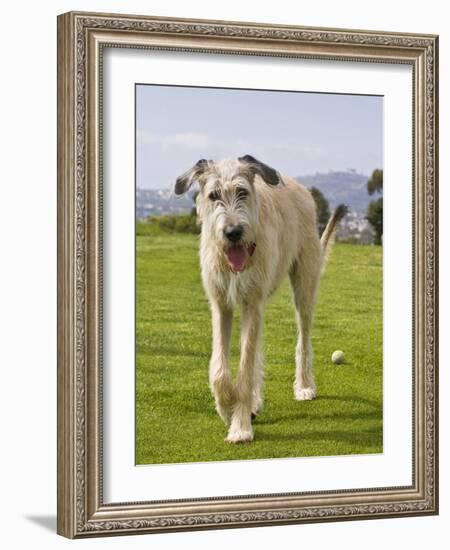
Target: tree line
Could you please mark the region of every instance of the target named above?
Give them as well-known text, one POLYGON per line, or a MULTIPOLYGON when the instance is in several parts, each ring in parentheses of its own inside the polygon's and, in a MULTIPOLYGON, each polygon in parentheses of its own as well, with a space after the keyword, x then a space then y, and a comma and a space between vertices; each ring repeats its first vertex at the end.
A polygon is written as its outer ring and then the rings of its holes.
MULTIPOLYGON (((368 206, 366 218, 374 231, 374 244, 382 245, 383 223, 383 200, 382 196, 383 184, 383 170, 379 169, 375 169, 372 173, 367 183, 367 191, 370 196, 376 194, 380 195, 377 199, 370 202, 368 206)), ((319 234, 321 235, 331 215, 328 201, 322 192, 315 187, 311 187, 310 190, 316 204, 317 216, 317 222, 319 234)))
MULTIPOLYGON (((383 170, 379 169, 375 169, 372 173, 367 183, 367 191, 370 196, 379 194, 378 198, 370 202, 368 206, 366 218, 374 230, 374 243, 379 245, 382 244, 383 225, 383 200, 382 196, 383 184, 383 170)), ((198 234, 201 228, 197 222, 196 201, 198 191, 192 197, 194 204, 190 214, 180 214, 172 215, 168 214, 160 216, 150 216, 147 221, 157 226, 162 230, 166 232, 177 232, 198 234)), ((331 215, 329 203, 323 193, 317 187, 311 187, 310 191, 316 204, 318 232, 321 235, 331 215)))

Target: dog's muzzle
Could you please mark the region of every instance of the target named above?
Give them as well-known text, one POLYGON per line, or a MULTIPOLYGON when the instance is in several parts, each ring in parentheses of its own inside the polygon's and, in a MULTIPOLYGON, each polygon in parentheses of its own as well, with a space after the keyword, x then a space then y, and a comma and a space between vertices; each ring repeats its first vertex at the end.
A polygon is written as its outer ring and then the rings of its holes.
POLYGON ((224 235, 229 242, 233 244, 226 249, 226 255, 229 267, 231 268, 233 272, 243 272, 247 266, 248 261, 255 251, 256 245, 255 243, 246 244, 241 241, 244 233, 244 229, 242 225, 229 225, 224 228, 224 235))
POLYGON ((243 226, 241 225, 230 225, 224 228, 224 234, 227 239, 228 240, 233 243, 237 243, 242 237, 244 230, 243 226))

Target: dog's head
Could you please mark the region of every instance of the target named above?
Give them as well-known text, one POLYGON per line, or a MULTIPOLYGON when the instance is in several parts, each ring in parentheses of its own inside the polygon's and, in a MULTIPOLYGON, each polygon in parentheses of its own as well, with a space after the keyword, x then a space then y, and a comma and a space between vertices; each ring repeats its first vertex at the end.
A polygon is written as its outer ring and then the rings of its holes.
POLYGON ((262 184, 255 181, 257 177, 266 185, 275 186, 281 184, 281 178, 277 171, 249 155, 235 159, 228 159, 218 162, 202 159, 177 179, 174 190, 177 195, 184 194, 196 180, 200 186, 200 192, 197 198, 197 212, 202 225, 202 236, 215 243, 219 254, 223 255, 229 268, 235 272, 242 272, 247 268, 257 245, 258 209, 258 195, 256 191, 257 185, 262 184))

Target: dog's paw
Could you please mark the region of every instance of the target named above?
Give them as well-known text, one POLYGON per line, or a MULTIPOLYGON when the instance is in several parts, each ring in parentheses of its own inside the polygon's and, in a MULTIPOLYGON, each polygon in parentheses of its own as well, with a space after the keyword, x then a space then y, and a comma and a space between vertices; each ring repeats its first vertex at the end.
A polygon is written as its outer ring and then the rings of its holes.
POLYGON ((241 443, 247 443, 253 441, 254 435, 252 430, 230 430, 227 437, 225 441, 236 444, 241 443))
POLYGON ((312 400, 316 398, 316 388, 314 387, 310 387, 306 388, 295 388, 294 392, 295 398, 297 401, 301 401, 312 400))

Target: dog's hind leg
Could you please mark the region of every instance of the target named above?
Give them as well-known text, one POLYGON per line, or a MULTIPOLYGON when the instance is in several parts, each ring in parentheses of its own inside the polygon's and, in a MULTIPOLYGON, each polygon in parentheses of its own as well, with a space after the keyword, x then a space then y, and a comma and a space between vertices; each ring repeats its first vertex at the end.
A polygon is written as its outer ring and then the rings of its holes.
POLYGON ((215 400, 217 413, 228 426, 231 416, 231 409, 234 402, 234 391, 229 364, 230 345, 231 337, 233 313, 231 309, 221 307, 217 302, 211 302, 212 324, 213 340, 209 374, 210 386, 215 400))
POLYGON ((262 304, 244 304, 242 310, 241 341, 241 353, 240 366, 235 387, 235 400, 229 432, 226 440, 233 443, 249 442, 253 440, 253 430, 251 420, 254 405, 261 405, 260 393, 262 378, 257 369, 262 368, 261 340, 263 313, 262 304), (259 386, 255 385, 259 382, 259 386))
POLYGON ((316 396, 316 387, 314 381, 312 372, 313 354, 311 342, 311 331, 313 316, 313 312, 320 273, 320 262, 309 258, 309 263, 307 264, 299 257, 290 270, 290 279, 293 292, 298 328, 298 340, 296 350, 296 369, 294 387, 294 395, 296 400, 313 400, 316 396))

